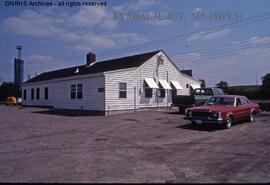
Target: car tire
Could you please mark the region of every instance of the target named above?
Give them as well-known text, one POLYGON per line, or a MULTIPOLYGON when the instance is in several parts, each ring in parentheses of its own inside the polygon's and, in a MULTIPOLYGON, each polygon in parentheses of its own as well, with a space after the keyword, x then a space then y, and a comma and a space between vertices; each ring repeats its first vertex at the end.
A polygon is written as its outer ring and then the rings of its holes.
POLYGON ((227 129, 231 128, 232 124, 232 117, 230 116, 228 116, 225 121, 225 128, 227 129))
POLYGON ((253 112, 250 113, 249 122, 254 122, 254 119, 255 113, 253 112))

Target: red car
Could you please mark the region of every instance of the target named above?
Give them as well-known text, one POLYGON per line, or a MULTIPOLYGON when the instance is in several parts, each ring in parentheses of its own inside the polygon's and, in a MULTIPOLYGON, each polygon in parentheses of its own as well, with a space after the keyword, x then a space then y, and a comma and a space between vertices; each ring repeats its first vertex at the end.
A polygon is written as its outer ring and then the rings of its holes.
POLYGON ((250 122, 254 122, 254 115, 260 112, 259 104, 255 103, 252 103, 249 99, 244 96, 226 95, 221 96, 214 96, 209 99, 203 106, 199 106, 186 109, 185 114, 185 118, 191 120, 194 125, 206 123, 213 123, 220 124, 225 126, 225 128, 230 128, 233 122, 243 120, 247 120, 250 122))

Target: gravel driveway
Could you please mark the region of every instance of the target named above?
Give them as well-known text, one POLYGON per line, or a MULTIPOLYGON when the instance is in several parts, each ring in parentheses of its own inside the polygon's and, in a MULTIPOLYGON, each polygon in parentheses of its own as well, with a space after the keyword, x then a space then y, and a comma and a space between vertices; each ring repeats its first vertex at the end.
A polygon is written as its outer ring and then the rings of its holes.
POLYGON ((187 183, 222 182, 226 183, 241 182, 253 183, 258 182, 270 182, 270 113, 262 113, 257 116, 255 123, 239 123, 228 130, 212 126, 195 128, 177 112, 172 111, 145 111, 107 116, 63 115, 48 111, 48 109, 34 108, 23 108, 15 106, 6 106, 0 105, 0 182, 61 182, 66 183, 79 182, 98 183, 115 182, 148 182, 187 183))

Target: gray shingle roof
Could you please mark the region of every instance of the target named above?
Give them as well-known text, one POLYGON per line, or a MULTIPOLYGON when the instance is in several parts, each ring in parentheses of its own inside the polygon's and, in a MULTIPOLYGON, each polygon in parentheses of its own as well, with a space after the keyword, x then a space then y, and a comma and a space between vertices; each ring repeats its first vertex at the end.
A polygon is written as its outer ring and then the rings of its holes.
POLYGON ((162 50, 159 50, 151 52, 136 55, 119 58, 115 59, 98 62, 93 65, 94 66, 88 67, 85 65, 78 66, 52 71, 43 73, 25 82, 26 83, 44 81, 60 78, 61 78, 80 75, 97 73, 116 70, 129 68, 138 67, 144 63, 156 54, 162 50), (77 68, 79 69, 79 73, 75 73, 75 72, 77 68))

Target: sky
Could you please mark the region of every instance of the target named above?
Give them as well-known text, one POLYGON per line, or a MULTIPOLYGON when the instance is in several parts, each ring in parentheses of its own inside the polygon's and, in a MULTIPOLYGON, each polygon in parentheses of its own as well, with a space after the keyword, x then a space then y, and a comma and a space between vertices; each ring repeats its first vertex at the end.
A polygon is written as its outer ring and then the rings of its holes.
MULTIPOLYGON (((85 64, 86 53, 90 51, 96 53, 97 61, 105 60, 162 49, 167 53, 179 69, 192 69, 194 78, 205 80, 208 87, 213 86, 221 80, 225 80, 231 85, 250 85, 261 84, 261 77, 265 74, 270 72, 270 0, 252 0, 128 0, 106 0, 106 6, 87 6, 83 5, 70 7, 69 4, 58 6, 59 1, 53 0, 44 0, 39 2, 52 2, 53 6, 31 6, 27 0, 25 6, 11 6, 10 1, 1 0, 0 13, 0 81, 13 81, 13 60, 17 55, 16 44, 23 44, 22 58, 25 62, 24 69, 24 82, 28 78, 47 71, 85 64)), ((79 2, 99 2, 101 1, 80 0, 79 2)))

